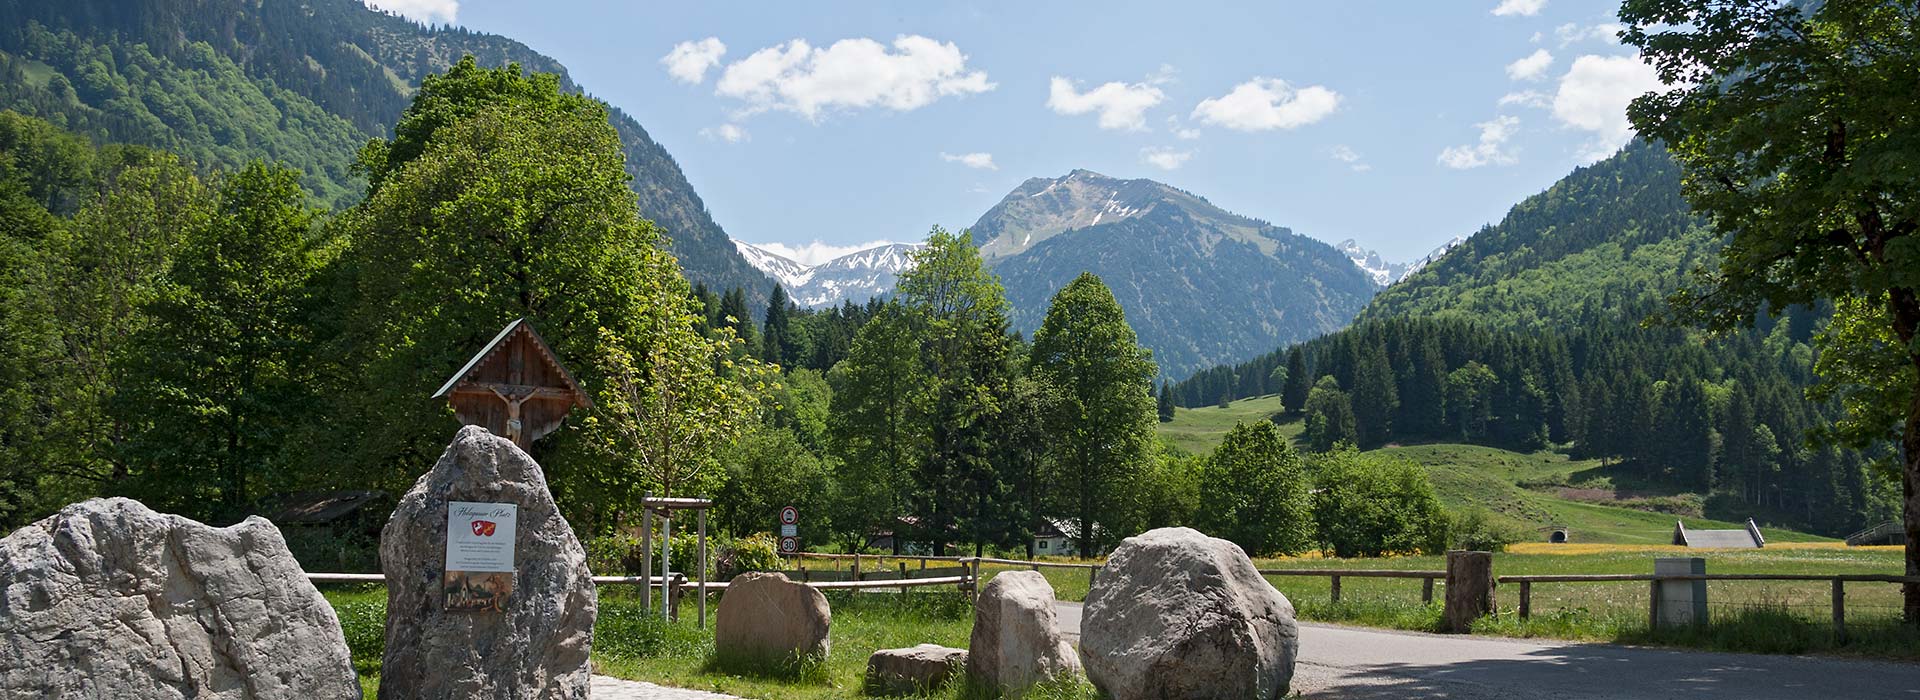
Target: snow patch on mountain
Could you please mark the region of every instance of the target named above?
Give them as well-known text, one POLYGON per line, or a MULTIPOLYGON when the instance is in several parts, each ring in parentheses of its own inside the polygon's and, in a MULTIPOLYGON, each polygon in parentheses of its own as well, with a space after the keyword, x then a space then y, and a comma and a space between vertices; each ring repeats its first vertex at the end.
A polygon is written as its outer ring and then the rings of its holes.
POLYGON ((892 292, 900 274, 912 266, 912 253, 924 246, 917 244, 889 244, 850 253, 813 266, 808 266, 736 239, 735 244, 750 264, 766 273, 784 286, 794 303, 803 308, 819 308, 839 305, 846 300, 860 303, 892 292))
POLYGON ((1423 257, 1410 262, 1388 263, 1375 251, 1363 248, 1353 239, 1348 239, 1334 246, 1352 261, 1354 265, 1370 276, 1377 285, 1384 287, 1405 279, 1435 260, 1439 259, 1449 250, 1466 240, 1461 237, 1455 237, 1423 257))

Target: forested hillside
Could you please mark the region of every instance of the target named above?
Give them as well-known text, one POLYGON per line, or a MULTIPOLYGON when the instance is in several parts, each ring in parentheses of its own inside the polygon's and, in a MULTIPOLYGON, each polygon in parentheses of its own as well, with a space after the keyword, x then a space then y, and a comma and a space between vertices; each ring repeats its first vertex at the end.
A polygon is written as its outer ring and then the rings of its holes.
POLYGON ((1498 327, 1517 329, 1572 329, 1612 321, 1634 321, 1664 303, 1665 296, 1681 284, 1689 270, 1708 260, 1715 246, 1713 236, 1681 199, 1679 167, 1663 148, 1638 140, 1615 156, 1578 169, 1543 192, 1516 204, 1499 223, 1481 229, 1447 254, 1376 296, 1360 314, 1360 320, 1420 316, 1473 318, 1498 327))
MULTIPOLYGON (((526 70, 558 74, 566 90, 577 91, 560 64, 511 39, 455 28, 432 28, 366 8, 359 0, 255 3, 242 0, 22 0, 0 4, 0 106, 42 118, 101 143, 118 142, 146 145, 178 153, 203 166, 231 170, 256 157, 295 166, 303 175, 302 184, 316 200, 334 209, 354 203, 365 185, 351 172, 357 151, 369 138, 386 136, 426 75, 445 70, 464 55, 474 55, 481 65, 519 64, 526 70)), ((671 156, 631 117, 615 109, 609 118, 619 135, 642 213, 666 229, 689 276, 718 288, 744 287, 752 299, 763 300, 772 283, 745 262, 710 216, 671 156)))
POLYGON ((1287 412, 1305 417, 1305 442, 1321 448, 1346 439, 1368 446, 1420 441, 1465 442, 1522 450, 1559 449, 1584 457, 1621 460, 1619 474, 1655 488, 1711 495, 1709 516, 1738 520, 1742 513, 1763 513, 1785 524, 1834 535, 1895 512, 1891 494, 1867 465, 1876 454, 1810 444, 1808 438, 1838 415, 1837 407, 1808 401, 1816 334, 1828 313, 1803 307, 1760 316, 1752 328, 1721 336, 1645 321, 1665 313, 1667 296, 1685 282, 1686 273, 1709 258, 1717 241, 1680 199, 1677 167, 1663 149, 1638 142, 1610 159, 1577 170, 1424 269, 1375 297, 1352 328, 1231 366, 1212 368, 1170 388, 1176 404, 1194 407, 1242 397, 1279 393, 1287 412))

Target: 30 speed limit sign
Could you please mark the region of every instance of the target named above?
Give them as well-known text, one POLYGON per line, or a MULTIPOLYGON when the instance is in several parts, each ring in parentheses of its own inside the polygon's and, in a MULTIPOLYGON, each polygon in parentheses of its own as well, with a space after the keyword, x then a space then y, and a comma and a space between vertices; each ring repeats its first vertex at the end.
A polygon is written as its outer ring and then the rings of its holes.
POLYGON ((798 512, 794 506, 789 505, 782 508, 780 514, 779 552, 784 555, 798 554, 799 544, 797 528, 798 512))

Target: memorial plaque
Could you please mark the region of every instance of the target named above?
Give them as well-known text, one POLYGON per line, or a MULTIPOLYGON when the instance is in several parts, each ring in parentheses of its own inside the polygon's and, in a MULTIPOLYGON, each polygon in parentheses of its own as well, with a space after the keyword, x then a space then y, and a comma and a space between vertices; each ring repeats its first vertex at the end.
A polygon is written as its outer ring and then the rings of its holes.
POLYGON ((515 570, 514 554, 517 516, 517 505, 512 503, 485 503, 453 501, 448 503, 448 521, 443 588, 445 609, 471 611, 502 611, 513 589, 515 570))

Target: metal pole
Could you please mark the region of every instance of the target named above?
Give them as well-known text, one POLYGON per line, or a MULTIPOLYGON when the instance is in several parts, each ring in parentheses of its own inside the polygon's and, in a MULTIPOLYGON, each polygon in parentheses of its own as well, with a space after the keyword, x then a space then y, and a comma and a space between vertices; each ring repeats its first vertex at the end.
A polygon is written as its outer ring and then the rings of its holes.
POLYGON ((698 548, 699 552, 698 571, 698 627, 704 629, 707 603, 706 578, 708 567, 708 554, 706 533, 707 525, 707 513, 705 509, 701 509, 698 513, 698 548))
MULTIPOLYGON (((662 536, 661 557, 661 575, 664 580, 671 576, 670 566, 671 534, 672 520, 670 516, 671 511, 664 512, 661 520, 662 536)), ((673 604, 669 589, 663 586, 663 620, 671 621, 673 604)))
MULTIPOLYGON (((652 592, 651 580, 652 576, 652 542, 653 514, 651 508, 643 506, 643 522, 641 547, 642 551, 641 568, 643 599, 643 612, 651 612, 652 592)), ((643 496, 643 504, 647 497, 643 496)))

